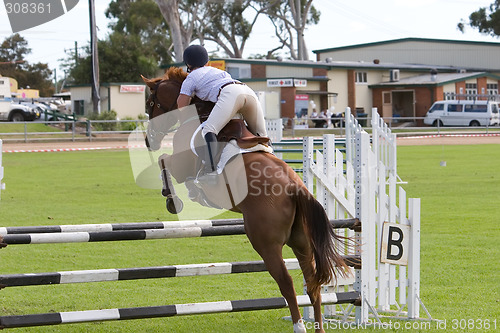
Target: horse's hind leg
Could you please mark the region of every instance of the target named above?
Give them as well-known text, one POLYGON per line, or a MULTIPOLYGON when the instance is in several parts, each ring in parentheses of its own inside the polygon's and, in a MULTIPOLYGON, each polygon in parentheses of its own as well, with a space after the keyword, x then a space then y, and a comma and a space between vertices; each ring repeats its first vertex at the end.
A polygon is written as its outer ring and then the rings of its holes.
POLYGON ((262 253, 257 250, 263 259, 267 269, 278 285, 281 293, 286 300, 289 308, 294 326, 294 333, 306 333, 305 327, 302 324, 300 311, 298 305, 292 277, 290 275, 287 269, 282 256, 282 248, 277 247, 271 251, 268 249, 262 253))
POLYGON ((321 289, 319 288, 312 289, 310 281, 313 279, 315 272, 315 267, 313 255, 311 247, 306 237, 303 232, 299 232, 294 227, 290 240, 288 244, 292 249, 299 262, 307 287, 307 292, 314 310, 315 330, 316 333, 324 333, 321 306, 321 289))
MULTIPOLYGON (((277 283, 281 293, 287 302, 294 325, 294 333, 306 333, 305 329, 301 321, 301 316, 292 279, 285 265, 282 254, 282 250, 285 239, 281 240, 282 237, 277 237, 278 233, 271 231, 268 226, 267 231, 265 225, 258 223, 249 223, 249 221, 245 221, 247 235, 252 245, 256 251, 262 258, 270 274, 277 283)), ((254 222, 263 220, 256 219, 254 222)))

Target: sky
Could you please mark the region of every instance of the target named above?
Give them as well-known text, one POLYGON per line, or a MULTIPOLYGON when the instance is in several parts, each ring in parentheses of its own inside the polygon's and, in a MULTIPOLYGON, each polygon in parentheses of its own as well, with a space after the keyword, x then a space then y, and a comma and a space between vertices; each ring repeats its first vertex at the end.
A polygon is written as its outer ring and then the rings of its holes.
MULTIPOLYGON (((321 49, 411 37, 457 40, 500 42, 498 38, 483 35, 469 27, 464 34, 457 30, 457 23, 468 18, 469 14, 480 8, 489 6, 494 0, 314 0, 313 5, 322 13, 319 24, 308 28, 304 34, 311 61, 316 59, 312 51, 321 49)), ((62 78, 64 74, 60 68, 60 59, 67 58, 66 50, 74 49, 76 40, 78 47, 85 47, 90 42, 88 1, 80 0, 76 6, 65 14, 51 21, 36 27, 19 32, 27 41, 32 53, 25 58, 31 63, 48 63, 51 69, 57 69, 57 78, 62 78)), ((263 15, 254 28, 250 39, 245 46, 244 58, 254 54, 263 54, 278 45, 277 39, 274 35, 272 27, 263 15)), ((96 0, 96 20, 99 38, 104 39, 109 32, 108 26, 109 22, 104 14, 110 0, 96 0)), ((13 34, 4 4, 0 4, 0 42, 13 34)))

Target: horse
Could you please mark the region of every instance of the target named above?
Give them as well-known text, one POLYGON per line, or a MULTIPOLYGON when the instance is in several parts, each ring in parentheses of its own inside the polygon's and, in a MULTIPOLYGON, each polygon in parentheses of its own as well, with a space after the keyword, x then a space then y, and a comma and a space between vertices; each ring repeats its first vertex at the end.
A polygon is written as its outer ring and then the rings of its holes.
MULTIPOLYGON (((338 275, 347 276, 347 264, 337 250, 342 238, 336 234, 323 207, 307 189, 300 177, 284 162, 269 152, 256 151, 242 154, 243 166, 236 166, 232 172, 246 176, 246 181, 249 185, 245 196, 239 200, 231 200, 229 209, 242 214, 246 234, 253 247, 263 260, 268 271, 279 287, 280 292, 287 302, 293 324, 294 332, 302 333, 306 332, 298 305, 292 278, 288 272, 283 259, 282 250, 285 245, 289 246, 298 260, 307 288, 307 292, 314 310, 315 330, 318 333, 324 332, 321 311, 321 285, 335 281, 338 275)), ((169 126, 178 121, 180 125, 173 139, 174 154, 159 157, 160 163, 180 183, 196 175, 197 158, 194 152, 186 147, 186 133, 192 136, 201 121, 192 122, 192 117, 184 116, 182 110, 178 114, 177 119, 171 120, 169 126), (177 147, 179 154, 173 158, 177 147)), ((146 104, 150 120, 173 111, 177 108, 176 101, 183 81, 188 74, 180 68, 170 67, 163 77, 152 79, 142 78, 151 91, 146 104)), ((151 129, 147 126, 146 143, 150 149, 159 149, 157 140, 166 135, 158 129, 151 129)), ((207 117, 213 105, 206 105, 195 99, 197 113, 202 121, 207 117)), ((212 194, 214 189, 202 188, 212 194)))

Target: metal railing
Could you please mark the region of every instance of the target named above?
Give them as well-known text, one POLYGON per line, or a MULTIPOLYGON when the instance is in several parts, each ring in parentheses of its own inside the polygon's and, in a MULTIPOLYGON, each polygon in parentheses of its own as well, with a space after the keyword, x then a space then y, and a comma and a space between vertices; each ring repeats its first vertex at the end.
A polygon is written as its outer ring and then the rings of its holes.
MULTIPOLYGON (((111 140, 127 140, 130 133, 134 132, 136 128, 145 129, 147 125, 147 120, 101 120, 47 121, 39 120, 35 122, 0 122, 0 138, 5 142, 13 141, 22 142, 45 141, 88 141, 111 140), (40 125, 45 125, 42 131, 40 125)), ((500 133, 500 126, 449 127, 444 127, 439 124, 435 127, 422 125, 424 117, 394 117, 392 118, 382 118, 391 130, 399 136, 424 135, 481 134, 500 133)), ((311 135, 318 136, 327 133, 331 133, 341 136, 345 136, 345 118, 337 118, 329 123, 325 118, 325 127, 315 127, 314 122, 317 118, 304 118, 298 119, 282 118, 285 136, 299 137, 311 135)), ((358 122, 369 132, 370 131, 371 117, 357 117, 358 122)))
POLYGON ((138 128, 145 128, 145 124, 148 120, 88 120, 60 121, 15 122, 0 122, 0 137, 4 142, 15 141, 27 142, 38 141, 53 141, 57 140, 66 141, 82 141, 105 140, 126 140, 130 134, 138 128), (41 131, 40 125, 46 125, 41 131))
MULTIPOLYGON (((495 133, 500 133, 500 127, 488 125, 484 126, 442 126, 438 121, 436 126, 429 126, 423 124, 424 117, 384 117, 383 119, 392 132, 402 136, 416 134, 432 134, 436 135, 474 133, 486 134, 495 133)), ((345 118, 332 118, 331 120, 318 118, 288 118, 283 120, 285 127, 285 131, 289 131, 289 135, 294 137, 298 136, 311 135, 321 135, 321 133, 333 133, 339 135, 345 135, 345 118), (315 126, 319 120, 324 120, 324 126, 315 126)), ((356 117, 361 126, 370 132, 371 117, 356 117)))

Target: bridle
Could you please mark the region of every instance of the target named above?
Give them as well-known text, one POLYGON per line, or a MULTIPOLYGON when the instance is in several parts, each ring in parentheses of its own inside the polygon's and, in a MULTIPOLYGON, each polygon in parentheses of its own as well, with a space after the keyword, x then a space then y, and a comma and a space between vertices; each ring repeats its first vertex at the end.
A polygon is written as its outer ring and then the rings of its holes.
MULTIPOLYGON (((164 108, 159 101, 156 94, 158 90, 160 85, 165 82, 167 81, 165 80, 160 80, 162 81, 157 82, 154 88, 154 89, 151 90, 151 94, 149 99, 147 103, 146 102, 147 113, 151 120, 155 106, 159 109, 164 113, 166 113, 174 109, 177 103, 177 101, 175 98, 171 106, 167 109, 164 108)), ((181 84, 176 81, 168 81, 174 83, 178 83, 179 85, 181 84)))
MULTIPOLYGON (((153 113, 155 107, 162 111, 163 115, 164 114, 175 109, 177 102, 176 98, 168 109, 164 108, 158 99, 157 92, 159 88, 162 83, 167 82, 166 80, 162 80, 157 82, 155 86, 151 91, 150 97, 146 103, 146 107, 150 122, 153 118, 153 113)), ((148 136, 153 142, 157 137, 162 138, 166 136, 172 130, 168 128, 165 132, 156 130, 151 127, 153 126, 148 126, 148 136)), ((180 87, 180 83, 176 81, 168 81, 179 85, 180 87)), ((148 140, 147 141, 147 145, 149 145, 148 140)))

